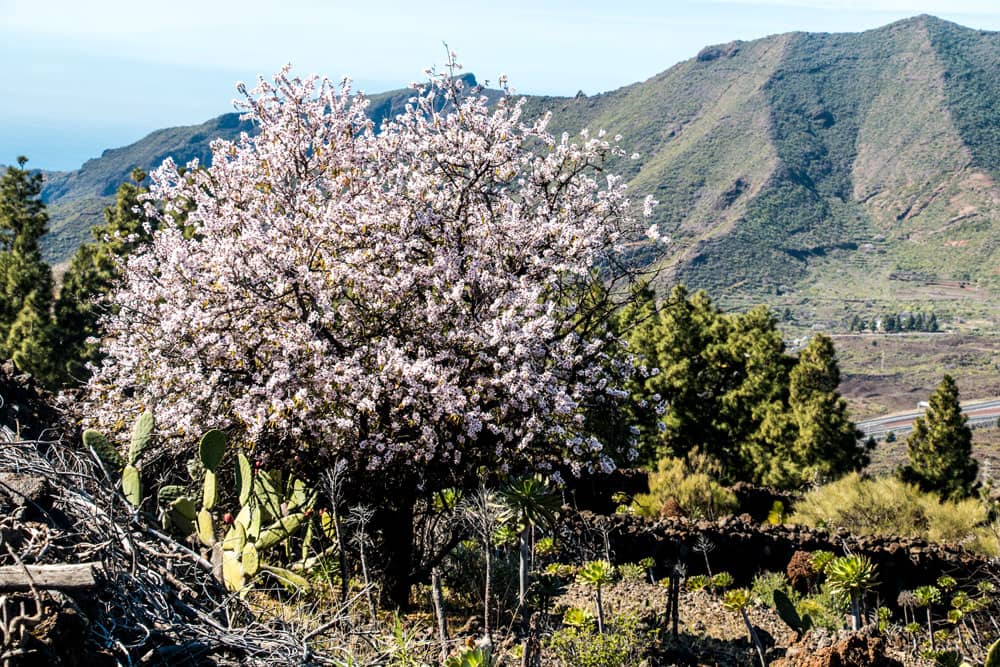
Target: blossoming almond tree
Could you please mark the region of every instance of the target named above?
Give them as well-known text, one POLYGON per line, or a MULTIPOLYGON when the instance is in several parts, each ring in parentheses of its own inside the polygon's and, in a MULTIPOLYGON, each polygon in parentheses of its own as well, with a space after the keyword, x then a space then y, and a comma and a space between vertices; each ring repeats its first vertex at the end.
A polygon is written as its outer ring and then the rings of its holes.
POLYGON ((181 170, 169 159, 152 174, 150 214, 165 218, 147 250, 129 259, 106 326, 105 360, 90 384, 90 398, 102 409, 100 420, 111 425, 140 403, 155 406, 158 423, 180 435, 225 427, 264 457, 285 461, 297 456, 315 465, 345 459, 355 472, 393 487, 404 505, 414 490, 466 482, 478 467, 550 471, 613 466, 609 451, 586 428, 585 410, 623 395, 602 326, 631 274, 619 253, 640 227, 619 177, 605 173, 605 161, 624 152, 604 135, 554 138, 546 129, 549 118, 527 119, 509 93, 493 104, 453 76, 455 63, 418 89, 403 114, 376 129, 365 114, 366 98, 325 79, 291 77, 287 68, 249 93, 241 84, 246 113, 259 129, 257 135, 212 143, 212 166, 193 163, 181 170), (182 215, 185 229, 165 223, 182 215), (119 389, 136 388, 130 400, 119 389))

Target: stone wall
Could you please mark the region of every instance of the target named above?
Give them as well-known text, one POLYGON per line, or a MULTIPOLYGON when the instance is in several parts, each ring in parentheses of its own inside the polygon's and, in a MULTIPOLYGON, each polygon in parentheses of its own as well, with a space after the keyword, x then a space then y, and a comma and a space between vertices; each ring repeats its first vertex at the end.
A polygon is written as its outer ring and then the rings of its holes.
POLYGON ((600 557, 605 535, 613 560, 617 563, 636 562, 649 555, 656 560, 657 575, 663 577, 677 561, 686 564, 688 575, 706 573, 704 556, 694 548, 703 537, 713 545, 708 555, 713 572, 728 571, 739 585, 747 585, 757 573, 764 571, 783 572, 795 551, 829 550, 839 555, 854 553, 867 555, 877 566, 880 594, 884 600, 894 600, 900 591, 931 583, 944 573, 960 580, 982 576, 987 569, 1000 574, 999 564, 969 553, 955 545, 931 544, 922 539, 868 536, 855 537, 842 530, 834 532, 800 526, 759 524, 746 515, 711 522, 675 518, 653 521, 630 515, 599 516, 589 512, 567 511, 562 522, 564 543, 571 546, 592 545, 591 556, 600 557))

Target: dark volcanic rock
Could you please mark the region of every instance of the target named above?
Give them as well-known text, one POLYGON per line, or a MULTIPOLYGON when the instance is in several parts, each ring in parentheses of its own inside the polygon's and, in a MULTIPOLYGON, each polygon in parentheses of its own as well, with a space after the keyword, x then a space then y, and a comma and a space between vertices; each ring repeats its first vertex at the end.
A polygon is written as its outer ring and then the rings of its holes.
POLYGON ((55 406, 55 398, 39 385, 30 375, 19 373, 12 362, 8 361, 0 365, 0 426, 5 427, 25 440, 39 439, 47 435, 39 425, 54 427, 62 423, 61 413, 55 406))
POLYGON ((819 648, 812 646, 807 636, 802 642, 789 648, 785 657, 773 662, 774 667, 903 667, 903 663, 887 655, 887 644, 882 638, 862 632, 849 635, 830 646, 819 648))

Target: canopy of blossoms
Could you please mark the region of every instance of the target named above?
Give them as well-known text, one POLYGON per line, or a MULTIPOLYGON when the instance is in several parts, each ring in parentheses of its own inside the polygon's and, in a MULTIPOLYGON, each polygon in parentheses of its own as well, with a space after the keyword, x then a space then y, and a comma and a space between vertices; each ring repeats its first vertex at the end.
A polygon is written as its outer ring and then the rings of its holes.
POLYGON ((603 135, 556 138, 547 132, 548 117, 524 119, 521 102, 507 94, 493 104, 453 76, 432 74, 401 115, 375 128, 365 114, 365 97, 321 78, 294 79, 286 68, 245 95, 245 112, 260 131, 235 142, 214 141, 211 167, 193 163, 181 170, 169 159, 153 173, 150 197, 164 223, 147 249, 129 258, 106 328, 105 359, 88 388, 104 425, 112 425, 141 404, 154 407, 160 427, 189 437, 210 427, 228 428, 250 444, 283 456, 302 452, 347 459, 372 471, 394 466, 508 465, 541 468, 611 465, 601 443, 584 431, 584 409, 595 401, 620 395, 599 328, 579 326, 589 317, 583 297, 597 280, 606 284, 617 254, 639 228, 620 179, 604 172, 606 159, 623 151, 603 135))

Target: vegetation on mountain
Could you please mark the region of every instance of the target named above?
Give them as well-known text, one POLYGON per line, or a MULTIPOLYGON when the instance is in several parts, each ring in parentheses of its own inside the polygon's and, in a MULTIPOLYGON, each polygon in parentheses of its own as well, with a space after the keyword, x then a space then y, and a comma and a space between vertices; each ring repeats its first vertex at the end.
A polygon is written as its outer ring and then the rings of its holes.
POLYGON ((77 384, 85 382, 90 376, 85 364, 98 362, 98 323, 101 316, 107 313, 107 297, 118 282, 121 263, 137 248, 149 242, 156 227, 156 221, 145 213, 140 198, 145 191, 141 186, 147 175, 137 169, 131 173, 132 182, 123 183, 117 190, 115 205, 104 210, 105 223, 91 228, 93 242, 80 246, 74 255, 64 276, 54 312, 57 341, 52 351, 59 363, 59 381, 77 384))
POLYGON ((908 462, 900 471, 902 478, 917 485, 925 491, 937 493, 946 498, 963 498, 972 495, 976 485, 978 463, 972 457, 972 433, 961 410, 958 388, 953 377, 946 374, 930 398, 926 414, 917 418, 913 425, 913 431, 906 441, 908 462))
POLYGON ((22 156, 17 159, 18 166, 8 167, 0 181, 0 358, 13 360, 19 370, 33 374, 46 384, 51 380, 53 371, 50 352, 52 348, 50 339, 52 335, 51 308, 53 297, 53 283, 50 267, 43 261, 39 244, 41 237, 45 234, 48 217, 40 196, 42 177, 23 169, 28 159, 22 156))
POLYGON ((688 457, 695 451, 719 463, 722 481, 746 480, 792 488, 817 479, 828 479, 865 466, 868 455, 837 391, 840 378, 832 343, 828 337, 816 336, 797 358, 788 356, 775 319, 764 306, 743 313, 723 314, 703 291, 692 294, 678 285, 656 311, 652 311, 648 299, 635 301, 619 318, 639 367, 631 382, 634 402, 654 408, 637 416, 640 452, 653 460, 664 457, 688 457))
MULTIPOLYGON (((634 193, 651 194, 661 202, 652 219, 671 240, 669 245, 638 243, 628 249, 636 261, 662 268, 657 288, 676 281, 708 290, 725 308, 763 302, 792 310, 791 326, 820 321, 835 328, 849 323, 853 315, 894 308, 899 312, 935 305, 939 316, 975 312, 983 298, 997 307, 996 236, 1000 210, 995 157, 1000 148, 996 127, 1000 106, 996 83, 1000 50, 998 34, 972 30, 926 15, 857 34, 789 34, 717 46, 648 80, 605 93, 572 98, 528 97, 524 113, 531 118, 553 110, 553 134, 588 127, 623 135, 639 161, 612 159, 610 166, 627 178, 634 193), (933 286, 942 281, 965 281, 988 292, 984 295, 941 295, 933 286), (855 306, 861 297, 874 303, 855 306)), ((241 130, 257 131, 231 114, 197 127, 168 129, 88 163, 78 172, 54 176, 44 192, 54 214, 53 231, 46 239, 46 258, 65 260, 97 219, 109 196, 135 165, 150 170, 169 153, 179 164, 194 156, 208 164, 210 137, 233 140, 241 130), (84 201, 104 196, 89 214, 84 201)), ((368 111, 376 124, 402 110, 410 92, 394 91, 374 97, 368 111)))

